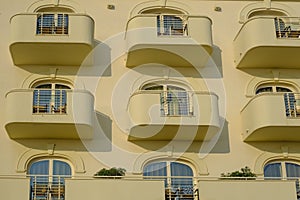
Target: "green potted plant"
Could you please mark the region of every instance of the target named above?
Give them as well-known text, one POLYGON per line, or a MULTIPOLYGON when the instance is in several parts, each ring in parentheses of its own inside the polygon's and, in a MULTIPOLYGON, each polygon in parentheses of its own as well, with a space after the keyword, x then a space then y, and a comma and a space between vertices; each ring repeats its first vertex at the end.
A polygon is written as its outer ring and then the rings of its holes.
POLYGON ((103 168, 94 174, 95 177, 108 178, 120 178, 125 175, 126 171, 124 168, 116 168, 114 167, 109 169, 103 168), (108 177, 105 177, 106 176, 108 177))
POLYGON ((238 177, 236 178, 229 178, 229 180, 254 180, 256 176, 256 174, 250 171, 252 170, 248 167, 246 165, 243 169, 242 167, 240 171, 236 171, 227 173, 223 173, 222 172, 221 177, 238 177))

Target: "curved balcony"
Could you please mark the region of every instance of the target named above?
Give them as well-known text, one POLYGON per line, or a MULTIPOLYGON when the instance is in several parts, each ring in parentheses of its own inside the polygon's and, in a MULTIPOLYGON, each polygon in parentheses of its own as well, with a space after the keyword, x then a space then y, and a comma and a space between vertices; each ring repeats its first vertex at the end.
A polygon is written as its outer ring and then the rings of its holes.
POLYGON ((45 92, 46 90, 18 89, 10 91, 6 95, 6 120, 5 127, 10 138, 15 139, 91 139, 93 134, 93 119, 92 121, 93 105, 94 99, 92 94, 87 91, 77 90, 48 90, 51 93, 45 92), (47 96, 44 94, 54 94, 55 95, 47 96), (58 91, 64 91, 61 93, 58 91))
POLYGON ((300 103, 299 99, 298 94, 290 93, 262 93, 252 98, 241 111, 241 115, 243 127, 243 137, 244 141, 300 141, 300 103))
POLYGON ((132 18, 127 22, 126 37, 128 52, 126 64, 127 67, 133 67, 144 64, 151 63, 158 63, 173 67, 191 67, 193 66, 204 67, 212 51, 212 41, 211 20, 207 17, 202 16, 164 15, 142 14, 144 15, 138 15, 132 18))
POLYGON ((202 92, 187 92, 186 96, 178 96, 174 99, 170 99, 170 95, 164 100, 164 92, 158 91, 140 91, 133 94, 130 98, 128 108, 129 114, 131 118, 131 125, 129 133, 129 140, 187 140, 202 141, 211 139, 216 134, 220 128, 218 105, 218 97, 214 94, 202 92))
POLYGON ((92 18, 87 15, 70 13, 65 14, 49 13, 21 13, 13 16, 10 21, 11 25, 11 36, 10 51, 14 64, 18 66, 35 65, 51 65, 74 66, 79 66, 93 48, 94 35, 94 22, 92 18))
POLYGON ((237 68, 299 68, 299 64, 298 59, 300 51, 300 27, 299 18, 288 18, 261 17, 257 18, 250 18, 241 28, 234 40, 234 55, 237 68))

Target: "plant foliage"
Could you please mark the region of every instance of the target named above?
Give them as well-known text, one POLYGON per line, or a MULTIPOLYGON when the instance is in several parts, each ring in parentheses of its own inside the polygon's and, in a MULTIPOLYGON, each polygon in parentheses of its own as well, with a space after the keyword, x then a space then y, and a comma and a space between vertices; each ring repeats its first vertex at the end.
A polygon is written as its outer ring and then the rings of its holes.
POLYGON ((228 173, 224 174, 226 173, 222 173, 221 176, 222 177, 256 177, 256 174, 250 171, 252 170, 250 168, 246 166, 247 167, 241 168, 241 170, 240 171, 236 171, 228 173))
POLYGON ((126 170, 122 168, 118 168, 112 167, 114 168, 107 169, 103 168, 93 175, 96 176, 124 176, 126 171, 126 170))

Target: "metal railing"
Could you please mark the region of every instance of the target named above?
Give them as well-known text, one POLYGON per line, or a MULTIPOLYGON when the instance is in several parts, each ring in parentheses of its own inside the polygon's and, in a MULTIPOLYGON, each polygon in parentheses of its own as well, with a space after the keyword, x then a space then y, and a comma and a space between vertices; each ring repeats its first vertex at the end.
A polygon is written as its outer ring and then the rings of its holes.
POLYGON ((161 114, 163 116, 191 116, 193 115, 193 111, 192 102, 191 103, 193 93, 191 92, 184 91, 178 90, 173 90, 169 91, 162 91, 160 94, 161 114))
POLYGON ((67 91, 64 89, 57 89, 53 90, 49 89, 35 89, 33 92, 33 113, 54 114, 66 114, 67 110, 67 103, 66 105, 67 99, 67 91))
POLYGON ((300 94, 296 93, 284 93, 284 99, 286 115, 288 117, 300 117, 300 94))
POLYGON ((60 35, 64 35, 68 34, 69 24, 69 19, 68 14, 56 13, 39 13, 37 16, 37 25, 36 34, 40 35, 43 34, 60 35))
POLYGON ((276 17, 275 20, 274 18, 276 34, 277 38, 300 38, 300 18, 292 17, 276 17))
POLYGON ((150 179, 155 180, 157 179, 164 180, 165 184, 165 200, 199 200, 199 191, 198 189, 194 187, 194 183, 196 180, 196 178, 187 176, 173 176, 169 177, 161 176, 144 176, 144 179, 148 180, 150 179))
POLYGON ((30 200, 64 200, 65 198, 65 185, 64 178, 69 177, 71 176, 55 176, 35 175, 31 175, 30 178, 30 200))
POLYGON ((173 36, 187 36, 188 34, 188 28, 186 16, 174 15, 158 15, 157 18, 157 29, 158 27, 157 33, 160 37, 162 35, 173 36))

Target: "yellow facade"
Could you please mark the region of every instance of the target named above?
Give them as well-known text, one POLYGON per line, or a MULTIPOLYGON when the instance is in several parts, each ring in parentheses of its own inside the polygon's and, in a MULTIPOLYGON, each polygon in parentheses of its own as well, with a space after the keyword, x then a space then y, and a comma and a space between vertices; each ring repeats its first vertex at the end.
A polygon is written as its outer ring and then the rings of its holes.
POLYGON ((1 43, 0 104, 2 111, 0 118, 0 183, 1 199, 12 200, 63 200, 96 199, 203 200, 224 200, 247 199, 280 200, 284 199, 295 200, 300 199, 300 188, 298 180, 300 176, 300 64, 298 60, 300 45, 300 1, 198 0, 155 0, 151 1, 137 0, 108 1, 58 0, 0 0, 1 43), (104 168, 122 168, 126 170, 125 176, 101 177, 94 174, 104 168), (237 171, 248 166, 256 177, 223 177, 222 174, 237 171))

